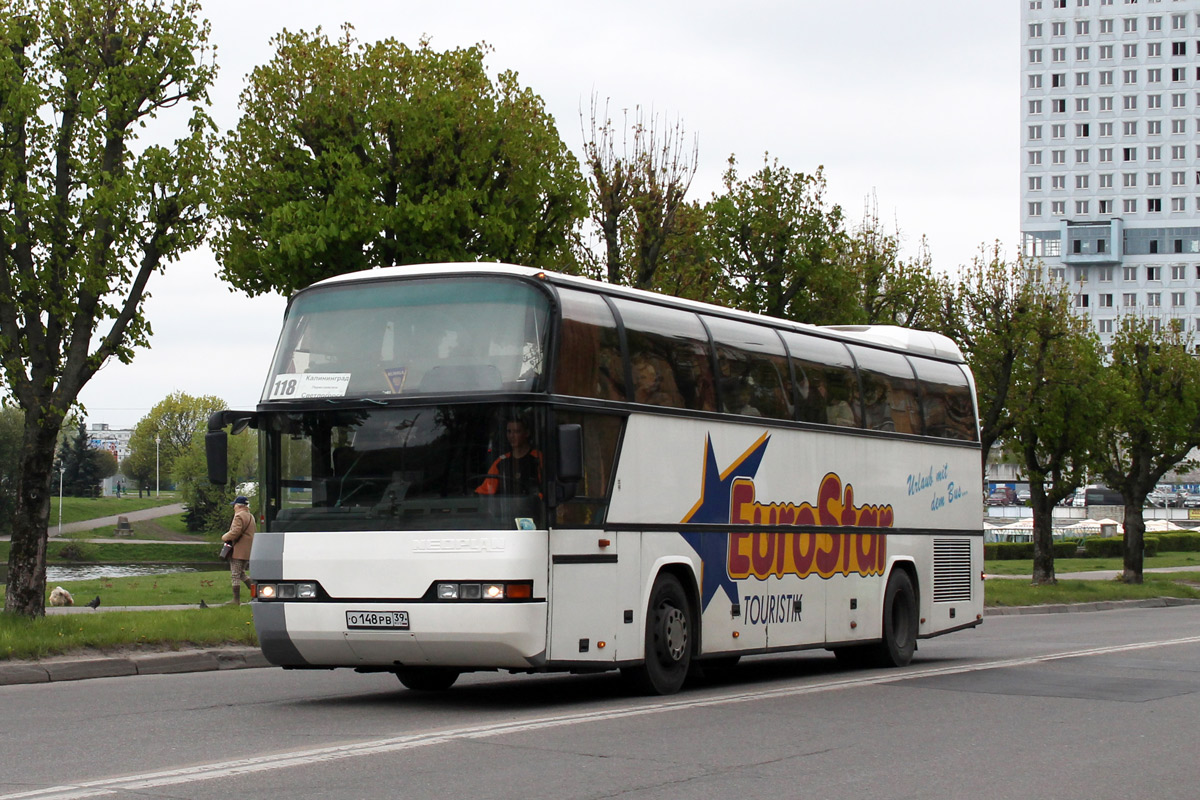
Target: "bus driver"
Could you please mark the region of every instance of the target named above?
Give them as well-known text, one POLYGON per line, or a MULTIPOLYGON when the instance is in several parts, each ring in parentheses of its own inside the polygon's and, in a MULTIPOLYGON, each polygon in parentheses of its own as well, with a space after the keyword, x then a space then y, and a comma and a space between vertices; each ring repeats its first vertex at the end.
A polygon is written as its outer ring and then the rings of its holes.
POLYGON ((488 472, 489 476, 476 490, 477 494, 488 495, 503 494, 524 495, 536 493, 540 489, 542 470, 542 456, 540 451, 532 448, 528 425, 517 417, 506 422, 506 436, 510 450, 493 462, 488 472))

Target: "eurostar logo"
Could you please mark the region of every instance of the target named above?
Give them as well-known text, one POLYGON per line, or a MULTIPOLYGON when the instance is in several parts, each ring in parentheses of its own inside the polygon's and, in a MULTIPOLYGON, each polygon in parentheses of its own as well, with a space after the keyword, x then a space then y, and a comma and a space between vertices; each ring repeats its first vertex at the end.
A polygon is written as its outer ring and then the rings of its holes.
MULTIPOLYGON (((761 463, 770 435, 765 433, 723 471, 719 469, 710 436, 706 437, 701 492, 701 496, 681 522, 690 523, 729 524, 732 486, 736 479, 753 479, 761 463)), ((702 608, 706 608, 718 589, 724 590, 731 603, 737 603, 737 590, 735 582, 729 577, 726 567, 728 540, 728 534, 692 532, 682 535, 702 559, 702 608)))

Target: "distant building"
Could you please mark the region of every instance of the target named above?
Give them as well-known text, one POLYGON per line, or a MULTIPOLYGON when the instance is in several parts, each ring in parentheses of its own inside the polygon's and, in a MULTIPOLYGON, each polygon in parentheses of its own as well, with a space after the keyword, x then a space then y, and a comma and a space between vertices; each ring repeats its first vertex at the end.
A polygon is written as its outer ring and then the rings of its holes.
POLYGON ((126 488, 131 485, 121 472, 121 466, 124 460, 129 454, 129 443, 133 433, 133 429, 113 429, 103 423, 93 423, 88 426, 89 443, 91 447, 108 450, 116 457, 118 465, 118 474, 103 481, 102 488, 104 495, 113 494, 118 484, 123 484, 126 488))
POLYGON ((1103 342, 1109 343, 1119 314, 1134 313, 1149 317, 1154 325, 1200 331, 1200 0, 1021 0, 1021 227, 1024 254, 1043 259, 1050 276, 1073 286, 1075 311, 1090 315, 1103 342))

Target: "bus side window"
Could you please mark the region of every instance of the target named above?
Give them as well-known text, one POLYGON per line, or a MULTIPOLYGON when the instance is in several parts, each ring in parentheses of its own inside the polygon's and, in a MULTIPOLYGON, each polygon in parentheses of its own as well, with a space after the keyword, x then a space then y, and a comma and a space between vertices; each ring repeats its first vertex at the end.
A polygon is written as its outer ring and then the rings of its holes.
POLYGON ((857 361, 863 388, 865 428, 914 434, 922 433, 921 413, 917 400, 917 387, 913 369, 905 357, 896 353, 851 345, 851 349, 857 361))
POLYGON ((722 412, 782 419, 793 419, 791 383, 785 349, 777 334, 772 329, 715 317, 706 317, 706 322, 713 336, 718 363, 722 412))
POLYGON ((554 393, 608 400, 625 400, 626 396, 624 367, 617 328, 609 307, 599 295, 559 288, 562 313, 561 335, 554 380, 554 393))
POLYGON ((715 394, 707 334, 696 315, 690 312, 654 306, 650 304, 616 298, 614 302, 625 326, 634 383, 634 401, 646 404, 695 410, 715 410, 715 394))
POLYGON ((974 403, 969 382, 959 365, 913 357, 912 361, 920 383, 921 403, 926 435, 970 441, 977 441, 977 430, 974 403))
POLYGON ((842 343, 813 335, 792 331, 781 331, 780 335, 786 345, 798 383, 797 392, 798 399, 797 418, 804 421, 859 428, 861 406, 857 402, 857 381, 849 351, 842 343))
POLYGON ((598 527, 604 524, 618 445, 623 424, 623 418, 609 415, 568 411, 557 411, 556 422, 562 424, 576 423, 581 425, 583 436, 583 480, 576 485, 575 495, 568 501, 559 505, 556 510, 558 525, 565 527, 598 527))

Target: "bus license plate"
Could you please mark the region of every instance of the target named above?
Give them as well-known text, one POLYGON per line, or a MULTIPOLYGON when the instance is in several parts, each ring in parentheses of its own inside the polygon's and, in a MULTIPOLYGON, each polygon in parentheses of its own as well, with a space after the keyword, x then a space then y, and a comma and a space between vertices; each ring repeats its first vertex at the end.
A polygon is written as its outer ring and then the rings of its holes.
POLYGON ((392 610, 390 611, 346 611, 346 623, 348 629, 376 629, 409 630, 409 616, 407 611, 392 610))

